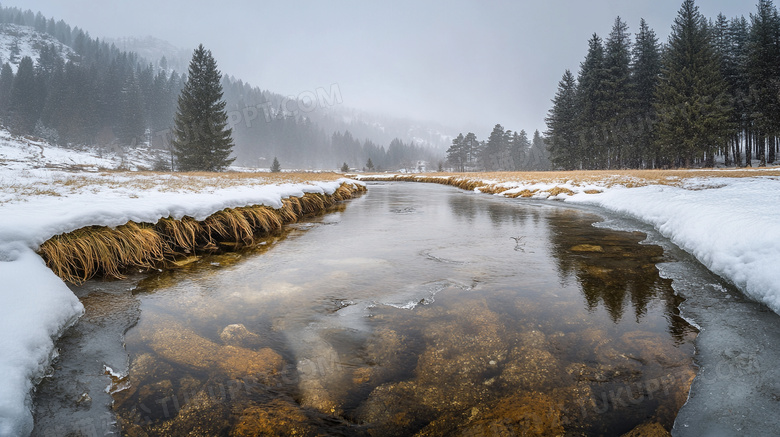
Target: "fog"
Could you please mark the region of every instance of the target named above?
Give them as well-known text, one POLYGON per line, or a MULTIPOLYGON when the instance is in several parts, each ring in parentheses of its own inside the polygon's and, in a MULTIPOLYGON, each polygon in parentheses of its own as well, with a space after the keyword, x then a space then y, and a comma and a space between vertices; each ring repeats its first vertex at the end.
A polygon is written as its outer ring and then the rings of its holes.
MULTIPOLYGON (((510 129, 545 130, 544 119, 562 73, 568 68, 576 72, 586 52, 588 38, 595 32, 606 38, 616 16, 620 16, 634 32, 643 17, 664 42, 682 0, 646 0, 629 2, 613 0, 579 1, 567 0, 486 2, 468 1, 395 1, 382 3, 357 1, 300 1, 280 2, 232 1, 219 3, 187 0, 150 1, 44 0, 11 0, 2 4, 32 10, 87 30, 92 37, 109 38, 152 35, 189 51, 201 43, 212 51, 222 71, 261 88, 288 95, 295 95, 338 84, 345 106, 393 115, 443 123, 457 131, 474 131, 484 138, 494 124, 500 123, 510 129)), ((729 17, 747 15, 755 10, 755 0, 714 0, 697 2, 704 15, 713 19, 720 11, 729 17)))

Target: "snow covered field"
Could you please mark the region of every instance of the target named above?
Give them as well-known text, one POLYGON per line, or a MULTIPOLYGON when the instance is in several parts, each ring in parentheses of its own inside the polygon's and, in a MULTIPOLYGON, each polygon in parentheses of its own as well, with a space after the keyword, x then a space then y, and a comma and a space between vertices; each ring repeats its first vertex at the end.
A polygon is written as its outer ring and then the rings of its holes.
POLYGON ((13 136, 0 129, 0 352, 0 436, 28 435, 32 431, 31 392, 34 385, 45 373, 54 352, 54 340, 84 312, 81 304, 66 285, 49 270, 35 251, 41 243, 55 235, 90 225, 117 226, 129 221, 154 223, 161 217, 180 218, 187 215, 200 220, 225 208, 252 205, 281 207, 281 199, 310 192, 331 194, 346 180, 332 174, 288 175, 227 174, 223 175, 169 175, 107 171, 117 165, 117 161, 89 153, 51 147, 47 144, 13 136))

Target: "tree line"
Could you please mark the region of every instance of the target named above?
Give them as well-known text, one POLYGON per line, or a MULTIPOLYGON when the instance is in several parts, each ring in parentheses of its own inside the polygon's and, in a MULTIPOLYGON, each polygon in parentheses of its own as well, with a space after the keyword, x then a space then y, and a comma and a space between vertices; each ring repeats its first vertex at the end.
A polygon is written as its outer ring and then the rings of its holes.
POLYGON ((546 150, 547 146, 544 139, 538 130, 534 132, 532 140, 529 140, 526 130, 514 131, 506 129, 501 124, 496 124, 488 138, 482 141, 478 140, 475 134, 469 131, 464 137, 462 133, 452 140, 452 144, 447 151, 447 162, 456 171, 512 171, 535 170, 549 170, 550 164, 546 150))
POLYGON ((754 158, 761 166, 776 161, 780 132, 780 15, 771 0, 759 0, 756 12, 746 17, 727 18, 721 13, 714 21, 704 18, 693 0, 685 0, 679 11, 666 44, 660 44, 654 31, 642 19, 633 42, 627 26, 618 16, 605 42, 595 33, 588 42, 588 51, 576 77, 567 69, 563 75, 546 120, 547 130, 545 134, 554 167, 564 169, 654 168, 713 166, 719 161, 728 166, 752 165, 754 158))
MULTIPOLYGON (((155 66, 133 53, 121 51, 113 45, 92 37, 84 30, 30 11, 0 6, 0 25, 26 26, 50 37, 40 50, 38 59, 0 59, 0 123, 16 134, 34 135, 63 146, 90 145, 121 150, 143 144, 173 149, 174 121, 178 98, 187 80, 187 75, 168 69, 164 57, 155 66)), ((371 157, 385 169, 398 168, 405 163, 435 159, 427 148, 398 141, 385 147, 346 136, 348 132, 335 136, 311 120, 312 112, 295 110, 301 104, 226 75, 221 79, 229 122, 235 144, 233 151, 237 163, 251 166, 270 167, 272 158, 277 157, 286 168, 338 168, 344 160, 357 167, 371 157)))

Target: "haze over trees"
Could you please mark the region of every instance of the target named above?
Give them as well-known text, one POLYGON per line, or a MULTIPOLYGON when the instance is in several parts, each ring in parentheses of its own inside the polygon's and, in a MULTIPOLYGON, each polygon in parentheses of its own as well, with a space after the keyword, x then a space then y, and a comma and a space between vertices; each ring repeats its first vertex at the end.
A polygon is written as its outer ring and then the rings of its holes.
MULTIPOLYGON (((0 34, 8 25, 9 32, 16 34, 34 33, 46 40, 37 59, 17 51, 0 60, 0 124, 18 134, 33 135, 65 147, 89 146, 120 152, 140 145, 170 149, 178 97, 188 77, 168 68, 166 59, 148 61, 99 39, 94 39, 84 30, 28 10, 0 6, 0 34)), ((436 133, 415 132, 415 142, 381 134, 383 145, 371 140, 367 136, 382 131, 355 120, 349 123, 321 108, 341 104, 338 89, 317 90, 316 106, 264 90, 229 76, 222 76, 221 81, 229 126, 233 131, 235 164, 268 168, 274 155, 282 159, 286 167, 313 168, 329 168, 345 160, 355 167, 371 158, 378 169, 414 168, 418 161, 436 162, 440 155, 424 143, 436 133)), ((386 132, 407 132, 406 128, 387 124, 386 132)))
POLYGON ((589 41, 587 54, 575 79, 571 71, 564 72, 547 118, 546 136, 553 165, 561 169, 597 169, 713 166, 717 161, 736 166, 751 165, 754 156, 761 166, 776 160, 780 130, 780 16, 771 0, 759 0, 756 11, 748 20, 743 17, 728 19, 721 14, 714 21, 706 20, 693 0, 685 0, 679 11, 667 43, 661 47, 654 32, 644 20, 640 21, 639 29, 632 43, 626 24, 618 17, 606 42, 594 34, 589 41))
POLYGON ((506 171, 549 170, 550 166, 546 144, 538 130, 534 132, 533 139, 529 140, 528 135, 525 130, 516 131, 508 130, 498 123, 493 129, 487 140, 479 141, 474 133, 470 132, 464 136, 462 133, 453 139, 451 147, 447 151, 447 164, 456 171, 506 171))

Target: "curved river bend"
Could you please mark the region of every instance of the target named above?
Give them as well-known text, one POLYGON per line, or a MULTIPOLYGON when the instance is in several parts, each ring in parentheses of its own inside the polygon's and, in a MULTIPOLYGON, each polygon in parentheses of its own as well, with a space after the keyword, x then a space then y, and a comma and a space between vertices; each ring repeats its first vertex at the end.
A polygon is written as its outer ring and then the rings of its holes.
POLYGON ((620 435, 638 427, 670 430, 695 376, 693 341, 697 331, 677 313, 681 300, 656 266, 670 260, 661 246, 643 243, 645 234, 592 226, 603 219, 591 212, 551 202, 523 201, 480 195, 434 184, 372 184, 367 194, 326 215, 301 223, 246 252, 205 257, 180 269, 126 281, 94 282, 75 289, 87 309, 86 315, 59 343, 61 355, 50 376, 41 383, 36 398, 36 435, 101 435, 121 432, 127 435, 474 435, 555 434, 620 435))

